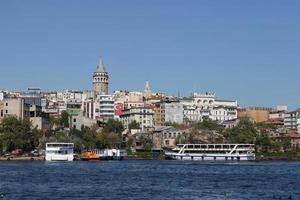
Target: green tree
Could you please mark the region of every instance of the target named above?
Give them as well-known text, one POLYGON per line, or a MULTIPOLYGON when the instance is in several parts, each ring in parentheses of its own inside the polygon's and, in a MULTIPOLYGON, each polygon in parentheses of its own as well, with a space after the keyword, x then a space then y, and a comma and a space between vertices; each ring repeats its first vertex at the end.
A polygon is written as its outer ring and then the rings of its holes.
POLYGON ((254 123, 248 118, 242 118, 238 124, 237 126, 227 130, 226 136, 230 143, 246 143, 244 144, 251 143, 255 143, 256 137, 258 135, 258 131, 254 123))
POLYGON ((68 128, 69 126, 69 115, 67 111, 62 111, 59 121, 61 126, 65 128, 68 128))
POLYGON ((200 122, 192 124, 192 128, 194 129, 201 130, 209 130, 213 131, 213 130, 218 132, 221 133, 224 129, 225 128, 216 121, 214 121, 209 118, 204 118, 202 122, 200 122))
POLYGON ((3 150, 6 151, 11 151, 18 148, 26 150, 34 149, 35 148, 37 144, 39 139, 38 138, 37 130, 32 131, 31 128, 32 126, 30 120, 27 118, 23 119, 19 119, 13 116, 9 116, 5 118, 4 118, 1 125, 0 126, 0 137, 1 141, 0 142, 3 150))
POLYGON ((271 144, 270 138, 269 137, 267 133, 268 132, 262 132, 259 134, 258 135, 256 139, 256 143, 255 144, 257 148, 255 148, 259 151, 264 152, 268 152, 270 148, 271 144))
POLYGON ((122 122, 112 119, 109 119, 103 129, 102 132, 107 133, 115 133, 120 134, 124 131, 124 127, 122 123, 122 122))
POLYGON ((144 133, 146 134, 141 134, 139 138, 139 140, 145 150, 151 150, 152 146, 153 148, 153 143, 152 138, 150 134, 148 134, 144 133))
POLYGON ((128 126, 129 131, 130 130, 135 129, 140 129, 140 125, 137 121, 136 123, 136 120, 132 121, 128 126))

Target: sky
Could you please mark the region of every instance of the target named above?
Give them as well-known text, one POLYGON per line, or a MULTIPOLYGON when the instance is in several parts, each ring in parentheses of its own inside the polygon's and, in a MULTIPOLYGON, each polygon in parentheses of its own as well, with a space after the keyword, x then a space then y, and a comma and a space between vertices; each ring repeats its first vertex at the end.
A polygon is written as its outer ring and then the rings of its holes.
POLYGON ((71 89, 76 90, 92 90, 91 78, 101 55, 110 77, 110 93, 122 89, 137 91, 143 91, 145 82, 149 81, 154 92, 163 92, 173 96, 179 93, 184 97, 194 92, 213 92, 221 99, 237 100, 241 107, 258 106, 274 107, 280 104, 288 105, 290 110, 300 107, 299 77, 300 73, 300 1, 296 0, 155 0, 148 1, 132 0, 67 0, 63 1, 59 0, 0 0, 0 89, 15 90, 25 90, 29 87, 36 87, 46 91, 71 89))

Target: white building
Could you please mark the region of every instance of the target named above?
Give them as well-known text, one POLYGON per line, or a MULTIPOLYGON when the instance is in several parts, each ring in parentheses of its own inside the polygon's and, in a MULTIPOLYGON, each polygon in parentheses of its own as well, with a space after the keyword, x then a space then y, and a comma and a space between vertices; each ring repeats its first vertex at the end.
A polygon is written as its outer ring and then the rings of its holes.
POLYGON ((112 96, 110 95, 98 95, 97 99, 94 100, 92 99, 85 100, 83 104, 83 115, 86 117, 97 120, 103 120, 103 121, 114 118, 114 110, 115 102, 112 96))
POLYGON ((121 120, 125 128, 128 129, 130 123, 134 121, 135 121, 140 124, 140 128, 143 130, 148 128, 152 128, 153 126, 153 117, 154 113, 153 110, 145 107, 139 107, 135 108, 132 108, 124 110, 121 116, 121 120))
POLYGON ((297 130, 298 127, 297 126, 299 121, 298 120, 300 117, 300 109, 293 111, 285 114, 284 122, 284 126, 285 128, 297 130))
POLYGON ((183 104, 179 102, 165 102, 161 104, 161 122, 163 123, 168 122, 182 124, 183 122, 184 114, 183 116, 184 111, 183 104))
POLYGON ((106 119, 104 120, 110 119, 114 119, 114 106, 115 102, 112 96, 113 95, 100 95, 99 97, 98 95, 99 101, 99 110, 98 117, 101 118, 106 119))
POLYGON ((202 121, 204 117, 209 118, 212 120, 217 121, 224 122, 222 121, 232 120, 237 118, 237 101, 223 100, 218 100, 215 94, 211 93, 204 93, 202 94, 194 93, 192 97, 193 98, 189 98, 181 100, 182 103, 184 108, 184 118, 187 122, 192 121, 202 121))

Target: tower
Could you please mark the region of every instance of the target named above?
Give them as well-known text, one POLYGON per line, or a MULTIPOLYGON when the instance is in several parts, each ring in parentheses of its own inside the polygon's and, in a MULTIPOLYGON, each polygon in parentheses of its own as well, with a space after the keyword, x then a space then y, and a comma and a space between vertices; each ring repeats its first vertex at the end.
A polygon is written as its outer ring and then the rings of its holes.
POLYGON ((93 90, 95 94, 95 96, 100 95, 107 95, 108 93, 109 76, 105 69, 103 62, 104 61, 100 58, 99 64, 97 65, 97 69, 95 73, 94 71, 93 78, 93 90))
POLYGON ((147 100, 150 96, 151 98, 152 93, 151 89, 150 84, 147 80, 146 83, 144 91, 144 96, 147 100))

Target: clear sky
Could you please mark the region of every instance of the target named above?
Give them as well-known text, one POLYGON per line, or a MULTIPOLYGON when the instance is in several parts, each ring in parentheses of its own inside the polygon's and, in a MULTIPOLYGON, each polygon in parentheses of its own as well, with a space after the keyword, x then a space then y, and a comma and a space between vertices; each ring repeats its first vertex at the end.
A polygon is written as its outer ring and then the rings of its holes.
POLYGON ((300 0, 294 0, 154 0, 149 1, 133 0, 106 1, 96 0, 54 0, 44 1, 0 0, 0 89, 25 90, 29 87, 38 87, 44 90, 62 90, 67 89, 84 90, 92 88, 91 77, 101 56, 110 75, 110 92, 119 89, 137 90, 142 91, 146 80, 150 81, 153 90, 175 95, 179 91, 183 96, 194 92, 215 92, 220 99, 236 99, 241 106, 274 106, 278 104, 287 104, 291 110, 300 106, 299 78, 300 74, 300 0))

